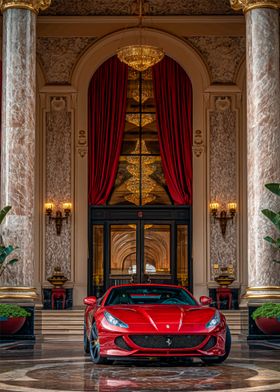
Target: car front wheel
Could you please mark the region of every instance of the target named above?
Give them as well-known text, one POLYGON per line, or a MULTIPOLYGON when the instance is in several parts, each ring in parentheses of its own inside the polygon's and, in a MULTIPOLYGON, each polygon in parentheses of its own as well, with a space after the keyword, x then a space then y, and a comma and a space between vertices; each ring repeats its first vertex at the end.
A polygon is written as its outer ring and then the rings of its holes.
POLYGON ((223 356, 219 357, 203 357, 201 358, 204 363, 209 364, 218 364, 224 362, 227 358, 230 352, 231 346, 231 335, 229 327, 227 325, 226 330, 226 334, 225 349, 225 353, 223 356))
POLYGON ((89 345, 90 353, 92 361, 96 364, 103 364, 108 363, 107 359, 103 357, 100 356, 100 344, 97 327, 95 321, 92 326, 91 334, 90 339, 89 345))
POLYGON ((88 354, 90 352, 89 341, 87 337, 86 328, 86 322, 84 322, 84 352, 88 354))

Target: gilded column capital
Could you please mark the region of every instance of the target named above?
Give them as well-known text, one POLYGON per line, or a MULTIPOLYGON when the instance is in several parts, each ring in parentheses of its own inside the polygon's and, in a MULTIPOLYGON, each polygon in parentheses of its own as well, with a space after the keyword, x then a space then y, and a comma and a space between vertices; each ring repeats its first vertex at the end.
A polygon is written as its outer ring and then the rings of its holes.
POLYGON ((0 0, 0 8, 2 13, 6 10, 10 8, 25 9, 35 12, 37 14, 40 10, 44 10, 48 8, 51 4, 51 0, 0 0))
POLYGON ((253 9, 258 8, 266 8, 279 9, 280 7, 280 0, 230 0, 231 6, 236 11, 241 9, 245 13, 253 9))

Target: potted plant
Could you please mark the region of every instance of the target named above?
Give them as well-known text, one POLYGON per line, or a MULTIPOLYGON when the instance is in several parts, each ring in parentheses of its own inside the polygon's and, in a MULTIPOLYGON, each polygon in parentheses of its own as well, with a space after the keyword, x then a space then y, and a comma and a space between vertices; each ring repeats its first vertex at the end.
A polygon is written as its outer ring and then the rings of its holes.
MULTIPOLYGON (((257 326, 263 333, 272 335, 275 334, 280 334, 280 303, 267 303, 262 305, 258 308, 252 313, 252 317, 255 322, 257 326)), ((263 209, 262 212, 273 224, 276 228, 279 233, 280 231, 280 212, 275 212, 269 209, 263 209)), ((277 254, 279 254, 280 248, 280 237, 276 238, 272 238, 271 236, 267 236, 263 239, 272 245, 271 246, 277 250, 277 254)), ((264 185, 268 190, 280 197, 280 183, 271 183, 264 185)), ((280 263, 280 259, 279 258, 271 260, 276 263, 280 263)))
POLYGON ((19 331, 25 322, 26 318, 30 316, 31 314, 23 308, 20 306, 13 304, 0 304, 0 335, 8 335, 13 334, 19 331))
POLYGON ((280 303, 265 303, 259 307, 252 313, 252 317, 255 322, 257 326, 263 333, 271 335, 276 334, 280 334, 280 303))
MULTIPOLYGON (((0 277, 1 277, 7 267, 17 262, 19 260, 16 258, 11 258, 12 254, 16 248, 15 248, 11 245, 6 246, 4 245, 1 233, 0 234, 0 277)), ((12 206, 7 206, 0 210, 0 226, 3 221, 5 217, 10 210, 12 206)))

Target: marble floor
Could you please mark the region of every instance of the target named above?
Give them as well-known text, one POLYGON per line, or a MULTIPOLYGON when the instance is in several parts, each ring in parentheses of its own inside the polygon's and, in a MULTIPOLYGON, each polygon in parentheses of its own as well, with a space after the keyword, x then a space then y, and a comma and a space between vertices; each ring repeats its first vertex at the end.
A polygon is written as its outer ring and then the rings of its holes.
POLYGON ((82 343, 65 341, 61 342, 38 343, 31 345, 27 342, 21 342, 15 345, 0 344, 0 391, 29 392, 64 392, 73 391, 126 392, 205 391, 215 391, 219 392, 234 391, 239 392, 248 391, 252 392, 273 391, 280 391, 280 344, 251 343, 249 347, 246 341, 234 342, 230 356, 222 365, 208 366, 195 359, 192 364, 185 361, 179 362, 175 359, 168 362, 152 360, 147 362, 140 361, 122 362, 116 362, 112 365, 93 365, 88 357, 83 354, 82 343))

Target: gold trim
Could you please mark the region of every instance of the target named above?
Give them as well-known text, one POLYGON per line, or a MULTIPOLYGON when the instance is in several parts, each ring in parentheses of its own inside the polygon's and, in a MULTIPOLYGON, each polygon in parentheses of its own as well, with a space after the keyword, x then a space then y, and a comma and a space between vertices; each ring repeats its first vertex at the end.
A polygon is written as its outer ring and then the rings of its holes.
POLYGON ((241 297, 245 299, 251 299, 249 298, 256 299, 280 299, 280 294, 271 295, 269 294, 246 294, 241 297))
POLYGON ((0 299, 37 299, 39 298, 35 287, 0 287, 0 299))
POLYGON ((261 286, 259 287, 249 287, 245 290, 249 291, 253 291, 268 290, 276 290, 280 291, 280 286, 261 286))
POLYGON ((15 294, 16 295, 10 294, 11 295, 7 294, 0 294, 0 299, 37 299, 38 297, 38 295, 36 294, 25 295, 25 294, 20 295, 19 293, 19 295, 15 294))
POLYGON ((21 9, 25 9, 29 10, 38 14, 40 10, 44 10, 48 8, 51 4, 51 0, 0 0, 0 8, 2 13, 8 9, 12 8, 21 9))
POLYGON ((32 291, 36 292, 36 288, 32 287, 5 287, 1 286, 3 287, 0 287, 0 291, 32 291))
POLYGON ((230 0, 231 6, 235 11, 241 10, 241 8, 245 15, 245 13, 253 9, 260 8, 267 8, 274 9, 278 10, 280 7, 280 0, 230 0))
POLYGON ((259 287, 249 287, 246 289, 246 293, 242 296, 242 298, 247 299, 280 299, 280 286, 261 286, 259 287))

